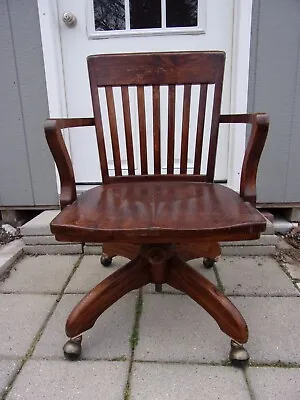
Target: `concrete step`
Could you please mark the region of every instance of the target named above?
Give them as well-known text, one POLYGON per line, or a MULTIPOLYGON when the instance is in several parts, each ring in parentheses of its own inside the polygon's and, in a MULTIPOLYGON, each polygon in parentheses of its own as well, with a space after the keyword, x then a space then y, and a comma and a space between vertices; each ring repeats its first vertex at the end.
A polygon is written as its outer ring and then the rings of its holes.
MULTIPOLYGON (((62 242, 56 241, 50 230, 50 223, 60 211, 58 210, 52 210, 48 211, 45 211, 21 227, 21 232, 25 246, 24 247, 24 252, 28 254, 75 254, 84 252, 86 254, 101 254, 102 250, 101 244, 93 243, 86 243, 84 246, 80 243, 62 242)), ((274 233, 273 223, 266 219, 267 223, 267 230, 262 234, 260 239, 252 241, 228 242, 221 243, 222 249, 222 254, 227 255, 260 255, 273 254, 278 240, 277 236, 274 233)))

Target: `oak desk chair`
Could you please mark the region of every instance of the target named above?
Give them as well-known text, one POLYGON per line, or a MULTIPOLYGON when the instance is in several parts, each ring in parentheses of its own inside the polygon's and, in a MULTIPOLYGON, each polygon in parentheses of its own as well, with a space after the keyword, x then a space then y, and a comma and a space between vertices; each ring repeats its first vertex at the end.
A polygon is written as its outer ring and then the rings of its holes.
POLYGON ((61 183, 61 211, 51 224, 51 229, 57 240, 66 241, 103 243, 102 263, 108 265, 114 255, 122 255, 132 260, 100 283, 85 296, 69 315, 66 325, 66 334, 70 339, 64 347, 65 356, 71 360, 80 357, 82 333, 91 328, 102 313, 125 294, 150 282, 155 284, 157 292, 165 282, 188 295, 213 317, 222 331, 232 338, 230 356, 231 361, 244 361, 248 359, 248 354, 242 345, 248 340, 247 325, 240 313, 225 295, 218 290, 212 283, 188 265, 187 261, 202 256, 206 267, 211 267, 215 258, 220 255, 219 241, 231 241, 257 239, 265 228, 265 220, 255 208, 256 196, 256 176, 258 164, 268 131, 268 118, 266 114, 220 115, 221 100, 225 59, 225 52, 208 52, 154 53, 89 56, 87 60, 94 114, 94 118, 48 119, 45 126, 46 137, 58 169, 61 183), (79 126, 95 126, 103 184, 87 191, 77 198, 73 168, 60 129, 79 126), (241 174, 240 194, 214 181, 219 125, 225 123, 243 123, 253 125, 243 162, 241 174), (209 86, 214 90, 206 173, 201 175, 202 152, 209 86), (182 112, 180 160, 179 171, 175 170, 175 135, 176 115, 180 107, 182 112), (153 121, 153 146, 154 172, 149 172, 149 149, 146 125, 149 118, 153 121), (195 137, 192 142, 194 157, 192 174, 188 169, 188 152, 190 148, 190 118, 197 118, 195 137), (192 88, 198 84, 199 92, 196 117, 190 113, 192 88), (162 97, 161 86, 167 87, 167 104, 162 112, 167 114, 167 126, 163 128, 161 122, 162 97), (118 123, 114 87, 119 87, 122 109, 123 126, 118 123), (110 133, 110 150, 104 130, 104 117, 100 102, 106 102, 110 133), (127 161, 125 169, 121 158, 120 136, 121 132, 125 138, 127 161), (135 151, 133 122, 136 115, 138 121, 139 155, 135 151), (147 112, 145 90, 146 86, 152 93, 152 116, 147 112), (183 101, 177 102, 177 85, 184 85, 183 101), (137 100, 135 108, 129 97, 131 87, 135 87, 137 100), (113 174, 108 166, 108 150, 112 151, 114 163, 113 174), (167 157, 163 158, 162 140, 166 140, 167 157), (165 172, 162 160, 166 160, 165 172))

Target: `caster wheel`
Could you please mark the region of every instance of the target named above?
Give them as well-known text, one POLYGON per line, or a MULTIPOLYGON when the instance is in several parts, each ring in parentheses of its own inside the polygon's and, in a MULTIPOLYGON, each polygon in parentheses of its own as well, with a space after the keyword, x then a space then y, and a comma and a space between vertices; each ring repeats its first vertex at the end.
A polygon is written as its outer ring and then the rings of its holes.
POLYGON ((231 362, 234 366, 238 366, 241 367, 247 364, 248 364, 249 359, 249 355, 246 349, 240 344, 232 340, 231 343, 231 349, 229 354, 229 358, 231 362))
POLYGON ((101 264, 105 267, 109 267, 112 263, 112 257, 108 257, 107 255, 103 254, 102 254, 100 258, 100 260, 101 264))
POLYGON ((215 264, 215 259, 209 258, 203 258, 203 266, 208 269, 212 268, 215 264))
POLYGON ((65 358, 68 360, 73 361, 78 360, 81 354, 81 350, 82 348, 81 346, 82 336, 78 336, 78 337, 71 339, 67 341, 63 348, 65 358))
POLYGON ((163 292, 162 291, 162 284, 155 284, 155 291, 159 293, 163 292))

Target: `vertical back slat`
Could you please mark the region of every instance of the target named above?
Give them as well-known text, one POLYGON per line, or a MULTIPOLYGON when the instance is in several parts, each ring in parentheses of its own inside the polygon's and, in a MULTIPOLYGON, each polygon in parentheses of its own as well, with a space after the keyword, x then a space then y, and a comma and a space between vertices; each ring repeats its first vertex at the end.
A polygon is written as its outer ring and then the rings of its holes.
POLYGON ((154 85, 153 88, 153 132, 154 154, 154 173, 156 174, 160 174, 161 172, 161 143, 160 120, 160 88, 158 85, 154 85))
POLYGON ((175 126, 175 89, 176 89, 175 85, 169 85, 168 106, 168 134, 167 157, 167 172, 168 174, 172 174, 174 170, 174 148, 175 126))
POLYGON ((137 88, 138 109, 139 125, 140 148, 141 170, 141 174, 144 175, 148 173, 147 152, 146 128, 145 111, 145 105, 144 86, 143 86, 138 85, 137 88))
POLYGON ((221 104, 222 88, 222 78, 215 84, 215 89, 213 106, 211 126, 210 138, 208 158, 207 171, 207 182, 213 182, 214 178, 215 167, 216 161, 216 156, 218 136, 219 124, 219 120, 221 104))
POLYGON ((130 106, 128 88, 127 86, 123 86, 121 87, 122 99, 123 113, 125 133, 126 149, 127 156, 128 172, 129 175, 135 175, 134 152, 133 147, 132 130, 130 114, 130 106))
POLYGON ((90 69, 89 73, 90 77, 90 81, 92 100, 93 109, 95 122, 96 133, 98 148, 100 163, 103 183, 107 183, 109 179, 108 170, 107 158, 106 151, 104 136, 102 120, 101 114, 100 103, 99 99, 98 88, 96 84, 96 80, 94 76, 93 69, 90 69))
POLYGON ((106 86, 105 88, 107 103, 107 107, 109 120, 110 130, 111 135, 112 149, 114 161, 115 175, 117 176, 121 176, 122 174, 121 165, 120 152, 117 125, 115 107, 113 94, 113 90, 111 86, 106 86))
POLYGON ((207 99, 207 91, 208 85, 206 84, 201 84, 200 93, 199 105, 198 116, 197 126, 196 139, 195 147, 194 168, 194 174, 200 174, 201 168, 202 149, 203 143, 204 128, 205 118, 206 105, 207 99))
POLYGON ((181 148, 180 167, 180 173, 184 175, 187 171, 187 162, 188 150, 189 128, 190 109, 191 95, 191 86, 192 85, 188 84, 184 86, 184 92, 183 107, 182 130, 181 148))

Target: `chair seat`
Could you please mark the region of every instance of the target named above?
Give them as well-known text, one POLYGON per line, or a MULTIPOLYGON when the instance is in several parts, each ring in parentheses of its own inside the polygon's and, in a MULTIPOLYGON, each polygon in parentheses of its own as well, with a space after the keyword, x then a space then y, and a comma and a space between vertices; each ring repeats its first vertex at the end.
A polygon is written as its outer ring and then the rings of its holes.
POLYGON ((109 184, 90 189, 83 194, 73 203, 64 208, 51 224, 51 230, 58 240, 102 242, 115 241, 162 242, 170 242, 186 240, 238 240, 257 238, 266 226, 265 219, 250 203, 246 203, 236 192, 224 186, 218 184, 186 182, 169 182, 156 181, 152 182, 141 182, 109 184))

